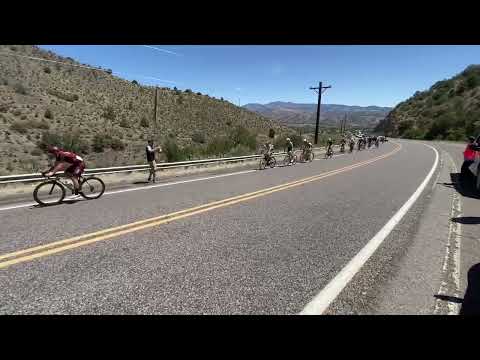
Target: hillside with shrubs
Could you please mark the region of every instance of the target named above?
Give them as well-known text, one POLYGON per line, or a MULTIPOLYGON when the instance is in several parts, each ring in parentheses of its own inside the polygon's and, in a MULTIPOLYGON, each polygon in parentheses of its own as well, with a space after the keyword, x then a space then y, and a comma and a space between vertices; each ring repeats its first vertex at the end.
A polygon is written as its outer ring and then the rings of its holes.
POLYGON ((144 151, 147 139, 151 138, 165 149, 159 161, 176 161, 209 157, 244 155, 258 152, 259 144, 267 139, 271 128, 276 138, 294 133, 290 129, 260 115, 239 107, 223 99, 219 99, 188 89, 184 91, 164 87, 158 88, 157 105, 157 120, 154 122, 154 100, 155 88, 117 77, 111 69, 90 69, 71 65, 94 66, 80 63, 70 58, 65 58, 35 46, 25 45, 0 45, 0 175, 35 172, 47 168, 47 157, 44 150, 47 144, 54 144, 79 153, 86 159, 87 167, 103 167, 145 163, 144 151), (51 61, 45 61, 31 58, 38 58, 51 61))
POLYGON ((412 97, 397 105, 377 127, 376 131, 381 131, 391 136, 415 139, 440 140, 458 140, 463 141, 467 136, 480 134, 480 65, 471 65, 461 73, 447 80, 439 81, 426 91, 417 91, 412 97))

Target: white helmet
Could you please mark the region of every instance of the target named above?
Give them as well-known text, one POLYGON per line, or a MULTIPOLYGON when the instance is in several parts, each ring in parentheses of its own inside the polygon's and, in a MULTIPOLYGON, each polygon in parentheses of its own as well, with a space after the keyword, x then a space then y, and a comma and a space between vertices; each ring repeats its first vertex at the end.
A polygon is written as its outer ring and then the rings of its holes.
POLYGON ((286 138, 286 141, 290 141, 290 138, 286 138))

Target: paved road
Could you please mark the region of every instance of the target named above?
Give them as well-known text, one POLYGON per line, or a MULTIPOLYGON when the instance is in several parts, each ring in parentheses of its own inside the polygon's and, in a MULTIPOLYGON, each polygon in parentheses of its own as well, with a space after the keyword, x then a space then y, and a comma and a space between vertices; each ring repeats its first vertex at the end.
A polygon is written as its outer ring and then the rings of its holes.
MULTIPOLYGON (((293 166, 257 171, 248 171, 206 179, 191 177, 185 182, 110 194, 95 201, 83 201, 44 208, 28 207, 0 210, 0 313, 151 314, 298 314, 383 227, 419 187, 435 162, 435 151, 418 142, 399 141, 385 144, 379 148, 293 166)), ((426 191, 384 243, 329 308, 327 313, 375 313, 384 303, 381 293, 403 268, 393 266, 392 256, 401 252, 406 253, 415 243, 407 239, 414 238, 419 228, 418 219, 422 218, 430 191, 426 191)), ((438 274, 434 281, 440 280, 444 249, 441 245, 429 265, 438 274)))

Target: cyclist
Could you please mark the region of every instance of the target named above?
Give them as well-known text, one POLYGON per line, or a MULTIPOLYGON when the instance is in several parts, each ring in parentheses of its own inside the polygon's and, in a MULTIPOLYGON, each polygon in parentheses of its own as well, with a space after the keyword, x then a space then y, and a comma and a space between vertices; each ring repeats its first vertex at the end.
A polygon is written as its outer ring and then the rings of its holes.
POLYGON ((274 146, 270 142, 266 141, 268 142, 264 145, 265 152, 264 154, 266 162, 269 163, 271 156, 273 153, 274 146))
POLYGON ((333 141, 330 137, 327 142, 327 154, 331 152, 333 153, 333 141))
POLYGON ((353 135, 350 139, 349 145, 350 147, 350 152, 353 152, 355 144, 355 139, 354 141, 353 135))
POLYGON ((340 150, 342 153, 345 152, 346 138, 344 137, 343 136, 340 142, 340 150))
POLYGON ((286 142, 287 154, 288 154, 290 159, 290 163, 293 163, 294 156, 293 153, 293 144, 290 138, 286 138, 286 142))
POLYGON ((303 154, 303 158, 304 160, 308 160, 308 158, 313 147, 312 143, 308 142, 306 138, 304 138, 303 141, 303 150, 302 148, 303 154))
POLYGON ((73 152, 64 151, 63 149, 60 149, 56 146, 49 145, 47 148, 48 153, 55 156, 55 162, 53 166, 48 170, 42 173, 44 176, 49 177, 53 176, 56 172, 64 170, 65 175, 71 179, 74 185, 74 194, 72 198, 79 198, 79 178, 82 174, 85 168, 85 164, 83 159, 78 155, 73 152))

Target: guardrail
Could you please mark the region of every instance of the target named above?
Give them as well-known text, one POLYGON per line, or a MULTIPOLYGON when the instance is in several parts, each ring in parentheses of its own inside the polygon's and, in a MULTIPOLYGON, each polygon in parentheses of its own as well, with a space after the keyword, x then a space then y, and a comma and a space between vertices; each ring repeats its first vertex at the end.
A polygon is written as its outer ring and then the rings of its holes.
MULTIPOLYGON (((157 163, 157 169, 168 169, 186 167, 198 165, 217 163, 224 163, 258 159, 264 155, 246 155, 248 156, 243 156, 223 158, 218 158, 195 160, 190 161, 157 163)), ((133 165, 129 166, 123 166, 103 168, 85 169, 85 175, 102 174, 109 174, 126 172, 144 171, 150 169, 149 165, 133 165)), ((0 184, 4 184, 20 182, 34 182, 43 180, 44 178, 41 174, 35 173, 33 174, 10 175, 4 176, 0 176, 0 184)), ((280 153, 274 153, 274 155, 286 155, 285 151, 280 153)), ((320 150, 324 147, 316 148, 313 150, 320 150)), ((59 172, 57 173, 61 174, 64 172, 59 172)))

